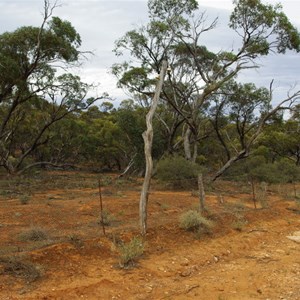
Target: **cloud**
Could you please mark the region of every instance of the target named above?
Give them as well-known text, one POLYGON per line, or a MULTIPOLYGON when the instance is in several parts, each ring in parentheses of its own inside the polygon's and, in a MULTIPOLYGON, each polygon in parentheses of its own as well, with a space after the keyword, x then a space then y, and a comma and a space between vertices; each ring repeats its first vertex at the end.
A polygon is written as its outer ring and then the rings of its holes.
MULTIPOLYGON (((89 57, 89 59, 78 72, 85 81, 99 84, 98 92, 107 91, 116 99, 129 98, 122 91, 116 88, 116 79, 108 72, 112 64, 119 60, 112 51, 116 40, 130 30, 142 24, 147 22, 147 0, 136 0, 132 1, 126 0, 65 0, 59 2, 63 5, 55 9, 54 14, 71 22, 82 37, 82 51, 93 51, 94 55, 89 57)), ((240 81, 252 81, 258 85, 268 86, 270 80, 274 78, 283 89, 287 90, 299 77, 300 62, 299 55, 289 53, 285 55, 273 55, 260 61, 262 67, 256 71, 248 71, 241 74, 240 81)), ((201 9, 206 10, 209 22, 218 16, 219 20, 217 28, 204 35, 200 42, 208 47, 210 51, 229 50, 238 45, 238 40, 233 31, 228 29, 229 14, 233 4, 231 0, 200 0, 201 9)), ((21 26, 39 26, 42 20, 43 0, 0 0, 0 26, 1 32, 12 31, 21 26)), ((291 19, 299 24, 297 13, 298 9, 298 1, 286 0, 282 2, 284 10, 291 19)), ((278 0, 270 0, 266 2, 275 4, 278 0)))

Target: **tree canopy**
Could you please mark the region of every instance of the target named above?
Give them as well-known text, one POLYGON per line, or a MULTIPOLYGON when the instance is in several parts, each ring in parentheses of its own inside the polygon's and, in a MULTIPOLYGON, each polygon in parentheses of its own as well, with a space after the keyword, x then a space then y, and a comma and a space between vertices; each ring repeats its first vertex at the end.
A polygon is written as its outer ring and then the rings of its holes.
POLYGON ((162 61, 166 60, 168 64, 167 72, 153 122, 154 134, 152 153, 155 163, 167 157, 182 157, 191 162, 206 166, 213 179, 220 177, 237 162, 260 151, 268 163, 276 163, 284 159, 290 160, 292 164, 299 165, 299 90, 287 91, 287 96, 274 103, 273 81, 269 86, 256 86, 250 82, 239 82, 239 74, 247 74, 249 69, 260 68, 260 58, 275 54, 283 55, 290 51, 300 52, 300 36, 298 30, 285 15, 280 4, 270 5, 258 0, 235 0, 228 26, 236 42, 228 41, 227 50, 212 48, 202 41, 206 34, 213 34, 219 19, 208 22, 206 12, 201 11, 196 0, 148 0, 148 22, 127 32, 116 41, 114 51, 117 56, 124 57, 124 62, 113 64, 112 71, 118 80, 118 85, 130 95, 117 106, 113 105, 106 96, 91 97, 92 87, 71 71, 71 67, 81 65, 81 37, 72 24, 53 15, 55 7, 45 0, 43 18, 40 27, 24 26, 10 32, 0 33, 0 166, 10 173, 20 173, 34 166, 84 164, 97 169, 117 170, 122 174, 127 171, 142 175, 145 168, 142 134, 146 128, 145 119, 158 82, 162 61), (283 116, 283 110, 290 110, 290 115, 283 116))
MULTIPOLYGON (((44 1, 44 18, 40 27, 27 26, 19 28, 13 32, 5 32, 0 35, 0 111, 1 118, 0 123, 0 165, 12 173, 17 172, 28 166, 25 161, 30 154, 39 147, 48 143, 50 139, 49 128, 55 123, 75 111, 88 108, 96 99, 87 97, 89 85, 82 82, 80 78, 70 73, 59 72, 60 67, 63 71, 70 66, 79 62, 81 40, 80 36, 70 22, 64 21, 57 17, 52 17, 53 8, 48 1, 44 1)), ((45 160, 33 164, 46 164, 45 160)))

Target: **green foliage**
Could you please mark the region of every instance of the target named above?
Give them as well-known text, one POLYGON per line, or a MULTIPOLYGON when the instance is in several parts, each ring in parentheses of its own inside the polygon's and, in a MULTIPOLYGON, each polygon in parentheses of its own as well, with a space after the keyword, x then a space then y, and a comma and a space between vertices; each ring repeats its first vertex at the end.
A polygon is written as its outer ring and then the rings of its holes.
POLYGON ((283 159, 279 161, 272 163, 268 163, 264 156, 253 156, 249 158, 239 162, 234 166, 233 166, 231 170, 226 173, 226 176, 235 180, 253 180, 258 182, 275 183, 288 183, 295 182, 300 180, 300 168, 288 159, 283 159))
POLYGON ((173 186, 178 188, 182 188, 189 185, 191 181, 196 180, 200 169, 198 165, 189 161, 184 158, 180 156, 169 156, 159 161, 157 165, 157 178, 162 181, 169 183, 173 186))
MULTIPOLYGON (((235 30, 240 39, 240 44, 231 51, 211 51, 204 45, 199 44, 202 34, 213 29, 218 22, 205 24, 205 15, 199 11, 197 1, 152 0, 148 1, 149 23, 127 33, 116 42, 116 53, 121 54, 126 53, 130 55, 130 60, 114 65, 113 69, 120 85, 131 93, 135 99, 148 105, 154 92, 154 85, 152 79, 160 70, 162 60, 167 59, 170 65, 169 72, 163 86, 163 91, 160 96, 162 105, 167 113, 162 113, 163 108, 159 108, 158 118, 164 126, 167 153, 180 153, 184 137, 186 146, 189 142, 190 149, 194 149, 194 153, 204 155, 207 160, 212 157, 216 168, 226 164, 238 153, 238 158, 234 162, 247 156, 252 149, 260 130, 270 118, 271 96, 267 88, 257 88, 252 84, 239 84, 234 81, 240 71, 259 66, 255 60, 275 51, 283 53, 287 50, 299 51, 300 39, 299 33, 282 12, 280 5, 275 6, 262 4, 260 0, 246 0, 234 1, 235 7, 231 17, 229 26, 235 30), (212 127, 215 131, 215 136, 211 136, 212 127), (203 142, 203 136, 208 139, 203 142), (205 145, 210 142, 215 145, 205 145), (215 106, 210 104, 216 102, 215 106)), ((185 146, 186 157, 190 157, 189 152, 185 146)))
MULTIPOLYGON (((152 152, 155 161, 167 154, 182 153, 182 143, 187 127, 191 132, 188 142, 198 156, 197 162, 207 165, 211 169, 217 169, 247 145, 262 118, 271 108, 269 91, 264 88, 257 88, 251 83, 239 84, 232 81, 240 71, 253 66, 256 57, 270 53, 273 48, 283 54, 287 49, 299 51, 299 34, 283 13, 280 5, 275 6, 262 4, 260 0, 242 0, 234 2, 235 6, 229 25, 241 36, 241 44, 236 51, 212 51, 205 45, 199 44, 201 34, 214 28, 217 23, 205 24, 205 17, 198 9, 198 0, 150 0, 148 4, 149 14, 149 23, 126 33, 116 43, 116 54, 129 52, 130 60, 113 66, 113 73, 117 76, 119 85, 131 93, 132 99, 125 100, 115 109, 112 103, 105 101, 99 106, 89 107, 96 99, 86 97, 90 86, 82 82, 78 76, 57 72, 56 65, 73 66, 79 62, 81 38, 71 23, 57 17, 47 18, 41 27, 25 26, 13 31, 0 34, 0 166, 12 173, 17 173, 40 162, 47 162, 57 166, 85 164, 96 170, 123 170, 130 164, 137 175, 143 172, 145 166, 142 134, 145 129, 145 116, 152 98, 162 60, 167 58, 170 65, 154 122, 154 138, 152 152)), ((256 166, 250 175, 261 181, 277 182, 279 177, 271 175, 280 167, 276 165, 280 156, 289 158, 299 165, 299 110, 296 105, 290 121, 268 119, 269 131, 257 140, 262 148, 255 154, 264 156, 266 163, 275 162, 274 166, 256 166)), ((179 187, 185 186, 189 181, 197 176, 198 167, 176 157, 176 163, 170 159, 169 171, 158 172, 158 178, 179 187)), ((294 181, 298 178, 295 170, 286 170, 280 176, 280 181, 294 181)), ((163 161, 157 165, 167 170, 163 161)))
POLYGON ((291 161, 287 159, 282 159, 276 163, 276 166, 278 170, 281 174, 282 182, 290 183, 294 183, 295 182, 300 181, 300 167, 296 165, 291 161))
POLYGON ((300 127, 299 119, 291 117, 292 118, 286 121, 275 122, 269 125, 260 139, 259 142, 261 145, 267 147, 269 150, 269 155, 270 159, 277 159, 283 157, 287 158, 292 161, 294 161, 296 165, 300 165, 300 153, 299 148, 300 142, 299 125, 300 127))
POLYGON ((168 16, 171 15, 171 16, 183 14, 190 14, 198 8, 198 2, 195 0, 190 0, 186 1, 180 0, 162 0, 164 1, 156 0, 149 0, 148 3, 148 7, 150 16, 159 18, 164 19, 168 16))
POLYGON ((144 90, 152 86, 152 89, 157 80, 152 80, 148 78, 148 76, 149 70, 148 70, 144 68, 139 68, 135 67, 137 68, 132 68, 124 73, 122 77, 119 81, 119 86, 121 87, 126 86, 128 87, 130 92, 134 93, 136 91, 136 87, 139 87, 139 89, 144 90))
POLYGON ((287 49, 292 50, 300 51, 300 41, 298 29, 292 25, 286 16, 282 11, 282 7, 280 4, 274 5, 264 4, 259 0, 234 0, 235 7, 230 19, 230 27, 237 31, 242 31, 247 34, 248 39, 246 45, 246 50, 253 58, 259 55, 267 55, 271 49, 275 50, 276 49, 278 53, 285 53, 287 49))
POLYGON ((213 225, 213 222, 200 215, 197 211, 191 210, 189 210, 181 215, 180 218, 180 228, 184 229, 188 231, 197 231, 202 230, 200 231, 208 232, 212 229, 213 225))
MULTIPOLYGON (((97 99, 85 97, 91 85, 83 83, 79 77, 73 74, 58 72, 57 66, 75 66, 78 62, 80 53, 78 49, 81 44, 80 36, 70 22, 62 20, 57 17, 50 18, 53 7, 45 6, 45 14, 41 27, 25 26, 11 32, 6 32, 0 35, 0 138, 0 166, 4 167, 9 173, 15 173, 23 171, 40 163, 58 164, 61 158, 48 157, 51 151, 38 150, 54 139, 52 130, 53 125, 73 113, 89 107, 97 99)), ((56 149, 61 156, 61 149, 56 149)))
POLYGON ((138 237, 135 237, 127 243, 122 243, 118 246, 118 250, 120 255, 120 266, 123 268, 133 267, 139 257, 141 257, 144 251, 144 243, 142 239, 138 237))

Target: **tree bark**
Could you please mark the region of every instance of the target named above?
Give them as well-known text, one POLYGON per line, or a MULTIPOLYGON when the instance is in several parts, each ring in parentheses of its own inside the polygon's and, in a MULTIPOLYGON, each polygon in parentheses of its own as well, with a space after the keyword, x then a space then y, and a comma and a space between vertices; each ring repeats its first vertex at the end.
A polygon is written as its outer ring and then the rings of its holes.
POLYGON ((188 127, 185 132, 184 135, 184 146, 185 158, 190 161, 192 160, 191 146, 190 142, 191 134, 192 133, 190 127, 188 127))
POLYGON ((199 173, 198 176, 198 181, 199 197, 199 201, 200 203, 199 208, 201 214, 205 209, 205 194, 203 182, 203 177, 202 173, 199 173))
POLYGON ((146 164, 146 170, 140 198, 139 212, 140 216, 140 226, 141 234, 145 235, 147 231, 147 207, 149 191, 153 168, 152 152, 153 134, 153 128, 152 123, 153 117, 157 107, 164 80, 166 74, 167 66, 167 62, 163 60, 159 78, 159 82, 157 83, 155 93, 151 104, 150 109, 146 117, 146 130, 143 134, 144 144, 144 149, 146 164))
POLYGON ((257 209, 256 201, 256 197, 255 184, 254 180, 251 176, 251 182, 250 180, 252 191, 252 199, 254 204, 254 208, 257 209))
POLYGON ((249 156, 249 152, 246 150, 241 150, 237 155, 233 157, 229 160, 228 160, 224 166, 219 169, 217 173, 216 173, 212 179, 212 183, 213 182, 218 178, 223 175, 224 172, 228 169, 237 161, 248 157, 249 156))

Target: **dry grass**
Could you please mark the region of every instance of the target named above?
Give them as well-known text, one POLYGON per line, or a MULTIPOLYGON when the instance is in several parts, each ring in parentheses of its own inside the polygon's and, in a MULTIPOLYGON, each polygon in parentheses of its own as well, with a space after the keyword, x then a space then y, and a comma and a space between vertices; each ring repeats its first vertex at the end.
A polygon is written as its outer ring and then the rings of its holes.
POLYGON ((0 258, 0 264, 2 271, 1 273, 24 279, 28 282, 32 282, 38 280, 41 276, 41 272, 37 266, 31 262, 25 259, 14 257, 16 256, 12 256, 10 257, 4 257, 0 258))
POLYGON ((138 237, 135 237, 127 243, 123 243, 118 245, 117 247, 120 255, 120 267, 125 268, 131 267, 135 265, 137 260, 141 257, 144 251, 144 243, 142 239, 138 237))
POLYGON ((38 227, 34 227, 29 230, 21 233, 20 233, 18 237, 20 241, 26 242, 29 241, 44 241, 49 239, 49 235, 48 234, 44 229, 38 227))
POLYGON ((197 211, 193 210, 189 210, 181 215, 179 220, 180 222, 180 228, 184 229, 188 231, 197 231, 201 229, 205 231, 210 231, 213 227, 214 225, 212 221, 207 219, 199 214, 197 211))

